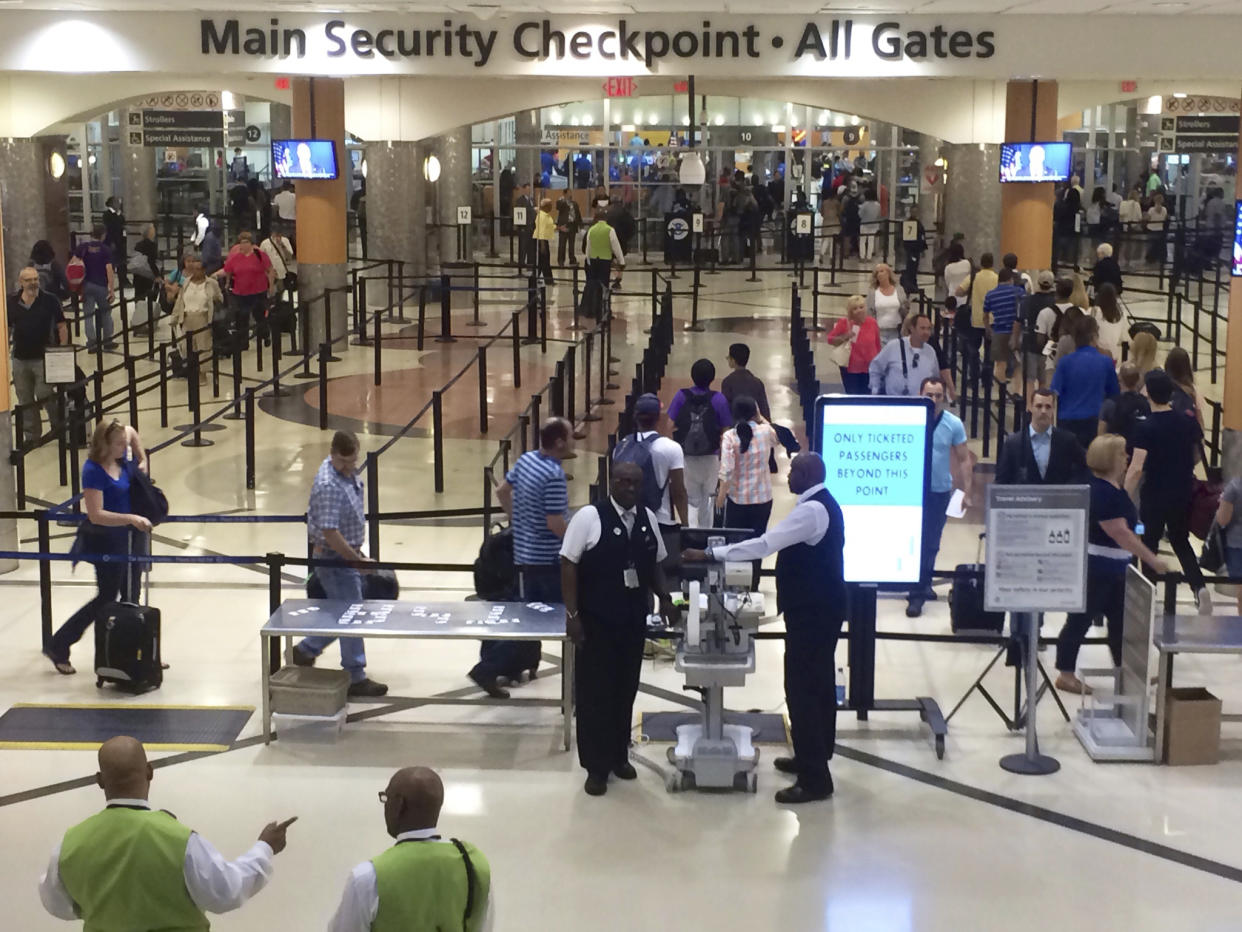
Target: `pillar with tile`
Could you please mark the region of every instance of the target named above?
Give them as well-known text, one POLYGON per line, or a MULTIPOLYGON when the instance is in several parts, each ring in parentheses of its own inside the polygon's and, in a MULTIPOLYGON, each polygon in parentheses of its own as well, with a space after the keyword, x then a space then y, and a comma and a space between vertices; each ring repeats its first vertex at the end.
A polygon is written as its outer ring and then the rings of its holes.
POLYGON ((424 175, 424 147, 418 143, 406 141, 382 141, 369 144, 366 151, 367 168, 367 228, 369 257, 400 260, 406 262, 406 274, 420 276, 426 272, 426 181, 424 175))
MULTIPOLYGON (((1052 182, 1001 184, 1002 223, 1000 253, 1015 252, 1021 269, 1046 269, 1051 267, 1052 253, 1053 211, 1056 189, 1052 182)), ((1011 142, 1028 142, 1058 140, 1060 135, 1057 128, 1057 109, 1058 85, 1055 81, 1033 80, 1010 80, 1006 90, 1005 140, 1011 142)))

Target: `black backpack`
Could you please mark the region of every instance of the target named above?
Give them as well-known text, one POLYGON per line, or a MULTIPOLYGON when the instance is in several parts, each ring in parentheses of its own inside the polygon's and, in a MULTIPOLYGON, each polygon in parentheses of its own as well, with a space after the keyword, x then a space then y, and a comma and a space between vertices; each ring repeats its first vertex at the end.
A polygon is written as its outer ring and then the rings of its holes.
POLYGON ((473 575, 476 594, 481 599, 492 601, 512 601, 518 597, 518 579, 514 561, 514 543, 511 527, 496 525, 490 531, 480 550, 473 567, 473 575))
POLYGON ((643 472, 642 504, 654 513, 659 511, 667 484, 667 478, 664 485, 659 484, 656 478, 652 447, 659 434, 655 433, 641 440, 636 432, 624 438, 615 448, 612 457, 613 463, 631 463, 638 466, 643 472))
POLYGON ((686 455, 695 456, 712 455, 718 450, 721 433, 721 428, 714 409, 713 400, 716 392, 710 390, 704 393, 699 394, 683 389, 683 404, 678 413, 674 423, 673 439, 681 445, 686 455))
POLYGON ((1114 400, 1111 415, 1107 420, 1108 432, 1120 435, 1126 439, 1128 448, 1133 446, 1134 432, 1139 422, 1145 419, 1150 413, 1150 405, 1142 395, 1136 392, 1121 392, 1114 400))

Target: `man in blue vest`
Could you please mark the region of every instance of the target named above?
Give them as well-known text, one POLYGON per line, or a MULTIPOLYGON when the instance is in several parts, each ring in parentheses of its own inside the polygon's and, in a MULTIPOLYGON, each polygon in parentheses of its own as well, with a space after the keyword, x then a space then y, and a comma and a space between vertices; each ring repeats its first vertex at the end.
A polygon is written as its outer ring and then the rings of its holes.
POLYGON ((440 837, 437 826, 445 792, 439 775, 426 767, 407 767, 395 773, 378 797, 383 805, 386 830, 397 842, 379 856, 354 867, 327 932, 402 932, 427 929, 461 930, 465 932, 490 932, 493 924, 490 865, 482 853, 470 843, 440 837))
POLYGON ((638 776, 628 757, 634 703, 639 683, 651 595, 658 596, 661 614, 670 625, 677 616, 660 563, 668 556, 653 512, 640 503, 644 472, 636 463, 614 463, 608 499, 580 509, 570 521, 561 546, 562 588, 567 630, 576 648, 577 738, 579 762, 588 775, 583 789, 592 797, 606 794, 609 773, 624 781, 638 776))
POLYGON ((817 453, 805 452, 793 458, 788 479, 789 490, 798 496, 798 503, 784 519, 760 537, 705 551, 690 549, 683 551, 683 560, 751 561, 778 553, 776 568, 777 606, 786 624, 785 689, 795 756, 775 758, 775 769, 796 777, 795 784, 774 794, 778 803, 794 804, 827 799, 834 791, 828 765, 835 743, 836 706, 834 653, 845 613, 847 597, 843 574, 844 529, 841 509, 825 485, 825 464, 817 453))
POLYGON ((206 913, 223 913, 236 909, 266 886, 272 874, 271 858, 285 848, 287 827, 297 818, 267 824, 250 850, 235 861, 227 862, 211 844, 166 812, 151 810, 148 798, 153 772, 141 743, 131 737, 114 737, 99 747, 97 783, 104 791, 108 807, 68 831, 53 856, 40 884, 40 898, 47 912, 64 920, 84 920, 86 930, 130 929, 181 932, 209 929, 206 913))

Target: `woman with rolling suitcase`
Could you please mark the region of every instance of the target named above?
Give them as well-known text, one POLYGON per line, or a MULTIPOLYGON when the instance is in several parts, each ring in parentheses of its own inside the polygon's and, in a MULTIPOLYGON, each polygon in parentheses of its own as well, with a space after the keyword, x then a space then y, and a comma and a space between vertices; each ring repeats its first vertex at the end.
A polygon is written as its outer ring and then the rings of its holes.
MULTIPOLYGON (((130 493, 132 469, 147 471, 146 456, 137 431, 116 420, 100 422, 92 435, 87 459, 82 470, 83 501, 87 517, 81 524, 71 552, 89 561, 91 556, 145 553, 147 537, 151 529, 151 522, 132 511, 130 493)), ((95 596, 70 617, 56 632, 44 652, 58 673, 66 676, 77 672, 69 661, 71 648, 94 622, 99 612, 107 605, 125 598, 131 601, 136 598, 141 580, 141 563, 95 562, 95 570, 98 590, 95 596)))

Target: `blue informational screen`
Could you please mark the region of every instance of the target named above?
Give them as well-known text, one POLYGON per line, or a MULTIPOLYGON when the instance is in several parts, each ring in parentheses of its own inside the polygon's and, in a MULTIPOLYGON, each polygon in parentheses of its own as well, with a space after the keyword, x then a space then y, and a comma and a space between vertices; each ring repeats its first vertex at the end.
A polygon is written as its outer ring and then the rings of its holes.
POLYGON ((1232 277, 1242 277, 1242 200, 1237 200, 1235 204, 1235 230, 1233 247, 1232 272, 1232 277))
POLYGON ((335 147, 333 140, 291 139, 287 140, 275 140, 271 143, 274 174, 276 179, 337 179, 338 173, 335 147))
POLYGON ((847 582, 913 586, 920 582, 925 494, 929 483, 933 405, 925 398, 835 395, 819 397, 816 406, 816 431, 811 443, 825 461, 827 487, 842 509, 845 527, 844 575, 847 582))
POLYGON ((1058 182, 1068 180, 1072 172, 1072 145, 1068 142, 1011 142, 1002 144, 1000 160, 1000 182, 1058 182))

